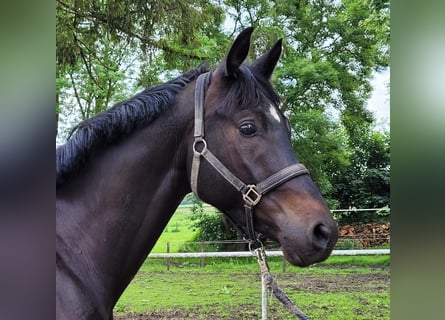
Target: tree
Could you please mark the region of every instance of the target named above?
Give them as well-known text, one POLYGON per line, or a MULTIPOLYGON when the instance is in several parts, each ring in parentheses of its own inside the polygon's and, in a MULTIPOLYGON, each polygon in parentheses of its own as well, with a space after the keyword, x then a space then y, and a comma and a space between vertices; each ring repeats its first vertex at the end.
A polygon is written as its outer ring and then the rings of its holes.
POLYGON ((341 207, 346 208, 353 206, 360 208, 379 208, 383 207, 389 203, 390 180, 390 144, 389 133, 374 132, 364 137, 356 147, 359 151, 355 152, 351 160, 351 165, 345 168, 341 174, 335 177, 334 183, 337 185, 337 189, 333 196, 338 200, 341 207))
MULTIPOLYGON (((295 130, 292 138, 294 146, 301 161, 309 168, 312 176, 333 209, 346 204, 341 193, 347 191, 337 185, 339 175, 343 174, 349 167, 357 166, 357 159, 364 159, 363 151, 361 147, 371 133, 374 119, 370 111, 366 109, 365 104, 370 95, 371 89, 370 81, 373 71, 389 66, 389 1, 352 0, 336 1, 324 0, 271 2, 267 1, 227 0, 226 4, 232 7, 232 18, 238 26, 256 25, 264 41, 259 41, 260 45, 272 42, 267 37, 284 37, 284 53, 281 61, 282 65, 275 71, 274 83, 286 103, 283 107, 295 130)), ((362 175, 349 178, 363 180, 362 175)))
POLYGON ((253 60, 279 38, 284 38, 284 52, 272 80, 284 101, 283 109, 293 126, 292 142, 301 162, 307 166, 331 208, 348 207, 352 205, 377 206, 387 204, 389 193, 389 134, 373 131, 374 117, 364 106, 372 89, 370 83, 372 72, 389 66, 389 1, 385 0, 285 0, 276 2, 265 0, 228 0, 217 2, 182 0, 177 1, 57 0, 57 93, 57 115, 61 115, 61 123, 71 117, 80 120, 104 110, 128 94, 163 81, 204 61, 214 66, 221 58, 221 51, 214 48, 227 48, 232 39, 221 31, 225 19, 233 23, 232 36, 247 26, 255 26, 251 50, 248 57, 253 60))
POLYGON ((218 26, 223 22, 223 10, 217 5, 203 1, 182 0, 178 1, 147 1, 109 0, 105 1, 91 0, 58 0, 56 7, 56 24, 57 44, 56 51, 57 71, 56 114, 58 118, 62 111, 70 114, 69 106, 77 105, 80 116, 76 120, 89 117, 110 107, 112 103, 122 97, 125 87, 139 88, 153 85, 160 81, 159 75, 167 70, 175 70, 183 71, 204 61, 213 61, 216 54, 213 48, 214 42, 222 38, 218 26), (131 83, 123 82, 124 78, 129 79, 127 71, 135 65, 138 67, 131 83), (76 98, 75 104, 66 100, 67 94, 76 98), (152 68, 157 62, 162 68, 152 68))

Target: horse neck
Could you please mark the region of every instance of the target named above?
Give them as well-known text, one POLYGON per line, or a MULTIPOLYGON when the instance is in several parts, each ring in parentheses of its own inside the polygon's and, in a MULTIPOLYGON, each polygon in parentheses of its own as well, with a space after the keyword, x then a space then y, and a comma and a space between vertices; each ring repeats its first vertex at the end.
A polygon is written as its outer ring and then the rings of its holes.
POLYGON ((152 125, 133 134, 125 140, 98 153, 87 165, 85 169, 57 194, 57 253, 66 260, 66 265, 79 266, 79 270, 71 270, 84 278, 85 283, 92 283, 99 292, 98 296, 106 300, 102 303, 114 305, 122 292, 131 280, 156 242, 173 213, 186 193, 190 191, 186 171, 185 130, 192 121, 192 114, 188 112, 190 119, 180 119, 179 110, 166 110, 152 125), (79 261, 83 261, 83 265, 79 265, 79 261))

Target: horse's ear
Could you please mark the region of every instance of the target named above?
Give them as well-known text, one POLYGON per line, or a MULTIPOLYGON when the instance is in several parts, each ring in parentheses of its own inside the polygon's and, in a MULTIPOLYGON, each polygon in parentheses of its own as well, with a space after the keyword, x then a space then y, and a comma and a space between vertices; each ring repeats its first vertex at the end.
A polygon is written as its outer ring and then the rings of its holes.
POLYGON ((250 41, 251 35, 253 31, 253 27, 249 27, 241 32, 235 40, 230 49, 225 62, 224 75, 228 77, 236 76, 240 66, 247 57, 250 46, 250 41))
POLYGON ((256 60, 251 66, 264 76, 269 80, 275 67, 281 54, 282 48, 282 39, 279 39, 271 49, 256 60))

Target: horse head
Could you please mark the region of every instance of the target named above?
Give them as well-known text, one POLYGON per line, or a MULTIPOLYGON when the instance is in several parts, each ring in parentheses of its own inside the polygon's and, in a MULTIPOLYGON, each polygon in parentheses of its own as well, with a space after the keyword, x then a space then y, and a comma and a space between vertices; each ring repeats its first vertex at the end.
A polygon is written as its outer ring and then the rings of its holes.
POLYGON ((280 243, 286 259, 294 265, 305 266, 324 260, 329 256, 338 238, 337 226, 322 196, 306 170, 299 162, 292 148, 290 136, 291 130, 290 123, 279 108, 280 100, 269 81, 281 53, 282 45, 281 39, 267 52, 251 64, 244 64, 249 51, 252 28, 247 28, 237 37, 226 56, 215 70, 201 81, 202 87, 196 84, 195 108, 199 108, 199 100, 202 95, 202 115, 197 115, 195 110, 195 141, 189 145, 188 169, 190 173, 192 188, 202 200, 213 205, 227 215, 236 225, 245 230, 252 218, 254 231, 280 243), (246 212, 246 202, 255 211, 251 219, 246 212), (251 190, 247 190, 248 186, 256 186, 251 190), (294 170, 300 170, 299 174, 294 174, 294 170), (209 154, 218 160, 211 160, 209 154), (263 186, 268 183, 274 186, 263 186))

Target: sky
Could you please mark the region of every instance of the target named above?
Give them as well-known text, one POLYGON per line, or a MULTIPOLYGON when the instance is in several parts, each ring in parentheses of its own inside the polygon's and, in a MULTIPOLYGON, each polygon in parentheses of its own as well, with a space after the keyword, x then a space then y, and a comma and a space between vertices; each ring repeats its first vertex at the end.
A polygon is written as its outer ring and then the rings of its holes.
POLYGON ((370 99, 367 102, 367 107, 374 115, 376 119, 377 127, 384 130, 390 130, 390 90, 389 86, 390 80, 390 69, 388 68, 381 72, 374 74, 374 78, 371 82, 373 89, 370 99))

